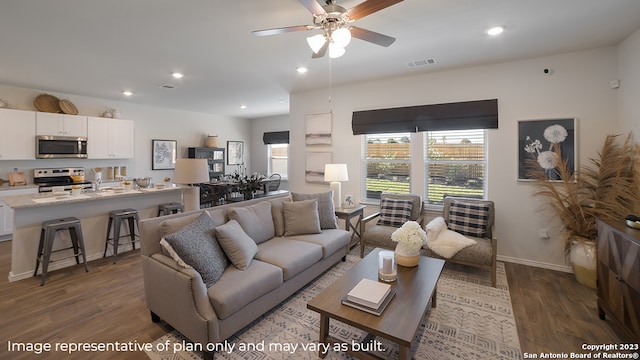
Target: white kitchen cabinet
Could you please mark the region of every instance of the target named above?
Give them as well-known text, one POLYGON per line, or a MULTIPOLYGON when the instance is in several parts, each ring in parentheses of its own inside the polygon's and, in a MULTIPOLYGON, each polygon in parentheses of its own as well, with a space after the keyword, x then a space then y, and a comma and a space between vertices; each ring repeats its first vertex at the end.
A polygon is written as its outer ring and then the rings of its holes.
POLYGON ((12 190, 6 190, 0 191, 0 236, 8 235, 12 233, 13 225, 13 211, 3 200, 4 197, 9 196, 23 195, 30 194, 34 194, 38 193, 38 189, 34 187, 35 188, 27 188, 12 190))
POLYGON ((88 138, 87 142, 88 154, 88 159, 121 159, 132 158, 134 154, 134 130, 133 121, 121 119, 114 119, 94 117, 88 117, 88 138))
POLYGON ((0 109, 0 146, 0 160, 34 160, 36 153, 35 149, 36 145, 35 139, 36 129, 36 117, 35 112, 9 109, 0 109))
POLYGON ((36 127, 37 135, 63 136, 80 137, 87 137, 87 117, 85 116, 62 114, 38 112, 36 114, 36 127))

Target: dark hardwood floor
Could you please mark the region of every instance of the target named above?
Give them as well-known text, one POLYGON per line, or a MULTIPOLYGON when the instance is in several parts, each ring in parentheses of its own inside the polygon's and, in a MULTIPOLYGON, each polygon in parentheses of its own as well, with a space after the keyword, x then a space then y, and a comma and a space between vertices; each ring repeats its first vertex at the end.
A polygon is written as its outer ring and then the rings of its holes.
MULTIPOLYGON (((31 353, 8 352, 8 342, 20 343, 115 342, 151 342, 172 329, 167 324, 151 322, 145 303, 139 251, 125 252, 114 266, 109 259, 89 262, 90 272, 86 274, 82 265, 52 272, 44 286, 39 286, 39 277, 9 283, 7 278, 10 268, 11 241, 0 243, 0 359, 147 359, 145 353, 78 353, 70 355, 60 352, 37 356, 31 353)), ((518 328, 522 352, 535 353, 579 352, 583 343, 596 344, 618 343, 622 340, 609 325, 608 321, 598 319, 595 291, 577 283, 571 274, 507 263, 506 267, 513 307, 518 328)))

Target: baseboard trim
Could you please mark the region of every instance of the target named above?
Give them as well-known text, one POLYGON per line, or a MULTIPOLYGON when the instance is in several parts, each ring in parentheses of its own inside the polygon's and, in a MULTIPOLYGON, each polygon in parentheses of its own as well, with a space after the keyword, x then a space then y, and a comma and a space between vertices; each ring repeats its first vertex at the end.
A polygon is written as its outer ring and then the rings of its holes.
POLYGON ((573 273, 573 270, 571 266, 554 264, 547 263, 536 261, 505 256, 498 255, 496 260, 500 261, 519 264, 529 266, 547 269, 563 272, 569 273, 573 273))

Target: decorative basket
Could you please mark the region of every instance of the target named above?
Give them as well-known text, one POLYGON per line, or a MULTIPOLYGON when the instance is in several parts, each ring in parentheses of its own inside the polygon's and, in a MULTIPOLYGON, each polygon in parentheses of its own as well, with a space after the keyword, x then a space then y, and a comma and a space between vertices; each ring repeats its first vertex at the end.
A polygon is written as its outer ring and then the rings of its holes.
POLYGON ((38 111, 44 112, 55 113, 60 113, 63 111, 60 107, 60 99, 52 95, 46 94, 38 95, 34 101, 34 105, 38 111))

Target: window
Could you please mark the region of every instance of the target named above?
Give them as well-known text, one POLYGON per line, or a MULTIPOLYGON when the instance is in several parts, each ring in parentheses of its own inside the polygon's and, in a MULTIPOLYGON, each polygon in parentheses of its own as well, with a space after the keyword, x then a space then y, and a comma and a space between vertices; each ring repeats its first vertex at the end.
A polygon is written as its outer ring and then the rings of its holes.
POLYGON ((396 133, 394 134, 369 134, 364 136, 364 147, 362 163, 364 178, 362 199, 379 199, 382 192, 410 193, 410 183, 411 137, 409 133, 396 133))
POLYGON ((268 164, 269 168, 268 170, 270 175, 276 173, 280 174, 283 179, 288 179, 288 144, 268 144, 268 164))
POLYGON ((484 198, 485 194, 486 166, 486 130, 433 131, 425 132, 425 199, 430 204, 442 204, 444 197, 449 195, 479 198, 484 198))

